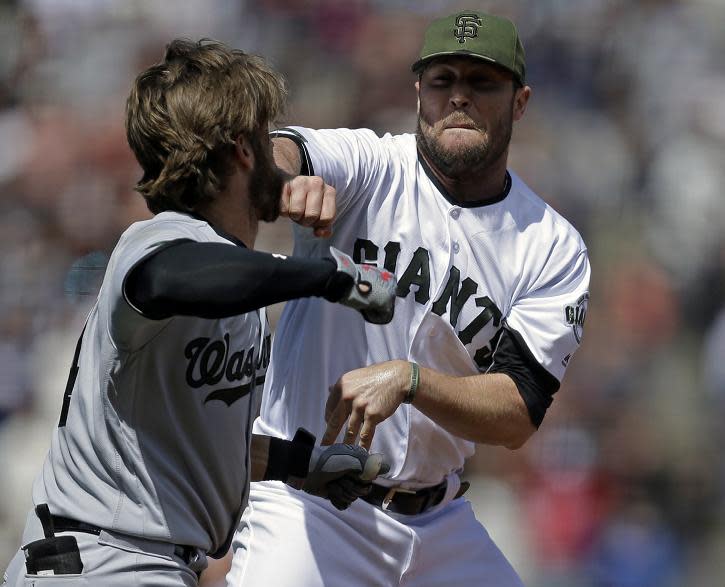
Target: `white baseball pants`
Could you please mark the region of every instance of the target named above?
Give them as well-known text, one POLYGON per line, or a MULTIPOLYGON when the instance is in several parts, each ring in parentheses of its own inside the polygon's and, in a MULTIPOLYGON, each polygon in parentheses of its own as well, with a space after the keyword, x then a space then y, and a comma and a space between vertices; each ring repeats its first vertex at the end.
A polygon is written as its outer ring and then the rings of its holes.
POLYGON ((523 587, 521 580, 475 516, 469 502, 462 498, 443 503, 415 517, 390 514, 359 499, 347 510, 340 512, 324 500, 290 488, 279 482, 253 483, 249 503, 233 542, 234 557, 227 581, 228 587, 256 587, 263 586, 288 587, 442 587, 523 587))

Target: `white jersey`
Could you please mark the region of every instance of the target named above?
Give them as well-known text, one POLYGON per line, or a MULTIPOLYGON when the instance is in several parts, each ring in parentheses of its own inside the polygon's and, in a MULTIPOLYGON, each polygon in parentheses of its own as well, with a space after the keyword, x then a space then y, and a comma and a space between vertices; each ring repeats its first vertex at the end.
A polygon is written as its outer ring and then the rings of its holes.
MULTIPOLYGON (((585 244, 574 228, 534 193, 511 171, 509 189, 497 200, 485 204, 464 206, 452 202, 418 159, 414 134, 378 137, 370 130, 314 130, 295 128, 304 138, 312 171, 337 189, 338 214, 331 239, 315 239, 309 229, 295 227, 295 255, 324 257, 330 244, 353 256, 355 260, 380 265, 395 273, 399 283, 394 320, 386 326, 368 324, 359 315, 312 298, 287 302, 277 331, 259 419, 254 426, 259 432, 290 438, 300 425, 320 436, 324 430, 324 408, 330 385, 349 370, 391 359, 410 360, 448 374, 462 376, 495 371, 497 335, 504 326, 514 332, 533 358, 557 384, 564 375, 569 359, 579 345, 588 296, 590 271, 585 244)), ((446 475, 461 468, 475 445, 447 432, 414 407, 404 404, 388 419, 377 426, 371 451, 384 453, 391 462, 390 481, 414 488, 439 483, 446 475)))
POLYGON ((197 547, 212 552, 225 543, 247 498, 251 423, 256 412, 271 345, 265 310, 222 319, 177 316, 162 320, 147 319, 124 299, 122 283, 132 267, 143 258, 176 239, 233 244, 204 221, 174 212, 164 212, 147 221, 135 223, 123 234, 111 256, 97 302, 89 314, 78 357, 78 368, 67 413, 54 433, 51 448, 33 488, 33 503, 48 503, 52 513, 130 535, 197 547))

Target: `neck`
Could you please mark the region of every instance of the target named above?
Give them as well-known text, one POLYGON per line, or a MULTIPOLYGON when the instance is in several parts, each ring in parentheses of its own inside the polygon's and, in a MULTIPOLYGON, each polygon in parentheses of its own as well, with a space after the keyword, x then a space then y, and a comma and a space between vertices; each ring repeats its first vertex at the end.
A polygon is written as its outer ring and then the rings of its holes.
POLYGON ((238 186, 233 186, 231 181, 230 186, 213 201, 199 210, 199 214, 209 223, 241 240, 249 248, 253 250, 258 230, 258 221, 246 194, 240 194, 238 186))
POLYGON ((419 149, 419 154, 425 161, 431 171, 447 193, 460 203, 475 202, 483 202, 497 198, 502 194, 506 184, 506 178, 507 150, 498 159, 485 167, 480 169, 474 169, 464 177, 449 177, 439 169, 423 149, 419 149))

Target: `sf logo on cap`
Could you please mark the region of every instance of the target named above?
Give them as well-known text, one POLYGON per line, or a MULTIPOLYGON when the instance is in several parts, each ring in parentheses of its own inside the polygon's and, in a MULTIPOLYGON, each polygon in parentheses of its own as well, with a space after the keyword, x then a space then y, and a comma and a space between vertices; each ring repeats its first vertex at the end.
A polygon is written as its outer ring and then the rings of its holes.
POLYGON ((478 36, 478 29, 483 24, 477 14, 469 13, 464 13, 456 16, 454 35, 461 44, 465 43, 467 38, 474 38, 478 36))

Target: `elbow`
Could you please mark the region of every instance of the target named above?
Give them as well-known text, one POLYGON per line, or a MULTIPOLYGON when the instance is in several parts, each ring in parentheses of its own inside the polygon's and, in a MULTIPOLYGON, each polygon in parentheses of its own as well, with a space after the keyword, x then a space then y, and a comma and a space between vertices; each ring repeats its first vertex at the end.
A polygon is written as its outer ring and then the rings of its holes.
POLYGON ((508 437, 504 441, 502 444, 508 449, 513 451, 522 448, 533 435, 537 428, 528 420, 508 437))
POLYGON ((523 447, 527 441, 530 436, 525 436, 521 435, 514 438, 509 439, 502 444, 508 449, 514 451, 519 449, 523 447))

